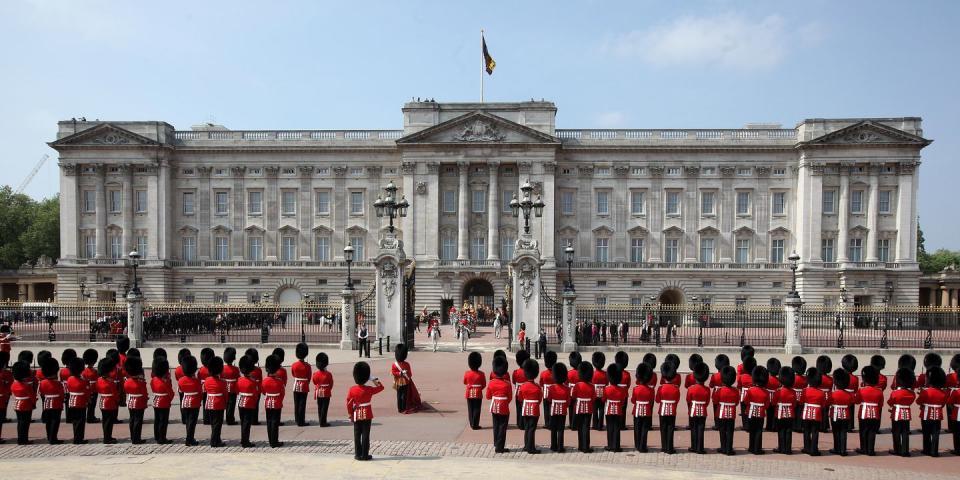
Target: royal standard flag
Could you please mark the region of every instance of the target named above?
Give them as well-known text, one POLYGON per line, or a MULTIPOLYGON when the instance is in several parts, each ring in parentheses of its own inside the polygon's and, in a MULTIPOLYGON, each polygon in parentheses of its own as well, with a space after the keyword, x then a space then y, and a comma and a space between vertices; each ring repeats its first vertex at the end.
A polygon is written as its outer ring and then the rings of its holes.
POLYGON ((496 62, 489 53, 485 42, 485 38, 482 37, 482 49, 484 64, 485 69, 487 74, 492 75, 493 72, 496 66, 496 62))

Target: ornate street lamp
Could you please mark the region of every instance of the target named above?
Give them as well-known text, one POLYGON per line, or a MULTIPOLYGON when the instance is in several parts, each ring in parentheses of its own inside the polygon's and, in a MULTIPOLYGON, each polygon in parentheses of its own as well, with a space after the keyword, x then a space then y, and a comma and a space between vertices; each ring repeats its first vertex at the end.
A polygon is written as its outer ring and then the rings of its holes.
POLYGON ((792 278, 791 290, 788 294, 788 296, 794 299, 799 298, 799 294, 797 290, 796 281, 796 273, 798 268, 798 264, 800 257, 795 251, 787 258, 789 259, 792 278))
POLYGON ((889 304, 892 303, 894 291, 894 283, 891 281, 886 281, 885 284, 885 302, 889 304))
POLYGON ((374 204, 376 215, 378 218, 389 217, 389 232, 392 236, 394 232, 394 226, 393 222, 394 218, 402 217, 406 217, 409 204, 403 196, 398 202, 395 197, 398 189, 392 180, 391 180, 384 189, 386 193, 386 198, 378 197, 374 204))
POLYGON ((565 287, 565 292, 575 292, 574 284, 572 277, 572 262, 574 261, 574 257, 575 251, 572 245, 572 241, 568 241, 568 245, 564 248, 565 258, 568 269, 568 276, 567 281, 565 287))
POLYGON ((518 200, 515 194, 510 203, 511 210, 514 217, 519 217, 521 211, 523 212, 524 220, 524 234, 530 234, 530 226, 529 221, 531 210, 537 218, 542 217, 543 209, 545 205, 538 194, 536 200, 531 200, 531 195, 533 188, 528 179, 520 188, 522 194, 522 198, 518 200))
POLYGON ((139 295, 140 291, 138 286, 137 271, 138 266, 138 262, 141 257, 141 255, 138 251, 134 250, 128 254, 130 260, 132 264, 133 272, 133 284, 132 293, 139 295))
POLYGON ((348 244, 344 249, 344 259, 347 264, 347 275, 346 286, 345 286, 347 290, 352 290, 354 289, 352 281, 351 272, 351 265, 354 259, 354 248, 348 244))

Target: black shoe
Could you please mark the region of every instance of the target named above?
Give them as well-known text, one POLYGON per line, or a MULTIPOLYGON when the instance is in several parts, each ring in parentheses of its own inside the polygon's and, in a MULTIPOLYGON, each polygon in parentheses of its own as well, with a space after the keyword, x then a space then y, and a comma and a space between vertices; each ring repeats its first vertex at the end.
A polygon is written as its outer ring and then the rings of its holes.
POLYGON ((865 454, 866 452, 861 448, 857 448, 856 450, 855 448, 855 453, 860 454, 865 454))
POLYGON ((272 448, 277 448, 282 447, 284 446, 284 442, 278 442, 274 444, 271 444, 270 447, 272 448))
POLYGON ((88 440, 84 440, 86 439, 82 440, 76 440, 72 442, 73 444, 78 445, 87 444, 88 442, 88 440))
POLYGON ((228 421, 227 420, 226 425, 233 426, 238 425, 238 422, 234 421, 228 421))
POLYGON ((592 448, 588 448, 584 449, 581 449, 580 452, 583 453, 593 453, 594 451, 594 449, 592 448))
POLYGON ((97 424, 101 423, 101 420, 98 418, 88 418, 86 421, 86 423, 91 424, 97 424))
POLYGON ((162 445, 172 444, 173 442, 170 440, 167 439, 157 440, 157 444, 162 445))
POLYGON ((328 427, 331 425, 328 423, 322 423, 321 422, 320 427, 328 427))
POLYGON ((134 445, 136 445, 145 444, 146 442, 147 441, 140 439, 142 440, 132 441, 130 442, 134 445))
POLYGON ((676 453, 676 450, 674 449, 670 449, 668 450, 664 450, 663 453, 667 454, 672 455, 676 453))
POLYGON ((103 444, 114 444, 118 443, 116 439, 114 438, 108 438, 110 439, 105 439, 103 440, 103 444))
POLYGON ((256 446, 256 444, 251 442, 247 442, 249 443, 242 443, 241 446, 243 448, 252 448, 256 446))
POLYGON ((64 443, 64 441, 58 439, 54 439, 49 442, 50 445, 59 445, 64 443))
POLYGON ((554 451, 556 451, 556 453, 565 453, 567 448, 561 447, 554 451))
MULTIPOLYGON (((364 461, 368 461, 373 460, 373 456, 371 455, 366 455, 363 459, 364 461)), ((281 445, 282 447, 282 442, 281 445)))
POLYGON ((28 440, 24 441, 18 441, 17 444, 20 445, 31 445, 35 442, 28 440))
POLYGON ((640 453, 647 453, 649 452, 648 448, 637 448, 637 451, 640 453))
POLYGON ((213 448, 218 448, 223 447, 226 445, 225 443, 221 441, 222 442, 212 443, 209 445, 213 448))
POLYGON ((535 450, 530 450, 525 453, 532 454, 540 454, 541 452, 541 450, 539 449, 533 449, 535 450))
POLYGON ((814 451, 812 452, 811 452, 807 455, 817 457, 822 455, 820 451, 814 451))
POLYGON ((185 443, 186 446, 198 446, 199 444, 200 443, 195 440, 186 440, 185 443))

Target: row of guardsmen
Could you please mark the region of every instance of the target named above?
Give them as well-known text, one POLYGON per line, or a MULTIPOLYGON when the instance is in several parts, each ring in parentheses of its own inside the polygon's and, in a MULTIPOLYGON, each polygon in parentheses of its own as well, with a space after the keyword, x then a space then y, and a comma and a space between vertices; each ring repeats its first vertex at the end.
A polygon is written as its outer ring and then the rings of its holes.
POLYGON ((916 359, 910 355, 900 357, 889 394, 886 398, 885 358, 876 354, 857 376, 858 360, 854 355, 843 356, 841 368, 833 370, 831 358, 822 354, 810 369, 802 356, 793 357, 790 366, 782 366, 778 358, 770 358, 765 365, 757 365, 753 347, 746 346, 741 349, 741 362, 735 369, 725 354, 717 355, 713 374, 699 354, 690 355, 690 373, 683 378, 678 374, 679 356, 669 353, 660 366, 658 382, 656 355, 646 353, 631 379, 628 353, 617 351, 613 363, 607 365, 604 353, 595 351, 588 363, 575 351, 569 355, 570 368, 557 360, 557 353, 550 351, 544 355, 545 370, 523 350, 516 353, 517 368, 510 374, 505 352, 495 351, 489 380, 482 370, 482 354, 471 352, 463 379, 470 429, 480 429, 481 401, 486 397, 492 417, 493 442, 496 453, 508 452, 505 443, 511 407, 514 401, 516 426, 524 432, 524 452, 540 454, 534 437, 541 415, 550 434, 550 451, 565 452, 564 431, 568 428, 577 432, 577 450, 586 453, 592 452, 589 429, 606 430, 606 451, 621 452, 621 431, 626 429, 626 415, 633 414, 634 447, 640 452, 648 452, 648 439, 654 413, 658 414, 661 450, 669 455, 675 453, 674 438, 679 402, 686 402, 691 440, 690 453, 705 454, 704 437, 708 416, 712 413, 720 441, 719 453, 735 456, 734 435, 738 415, 749 436, 749 454, 765 454, 762 443, 764 430, 778 433, 775 453, 793 454, 793 433, 802 433, 803 453, 819 457, 819 433, 833 432, 833 454, 848 456, 847 437, 859 419, 859 454, 873 456, 885 405, 892 424, 893 455, 909 457, 910 426, 915 405, 922 429, 923 455, 940 456, 939 441, 945 408, 948 428, 953 435, 953 455, 960 455, 960 390, 958 386, 959 354, 952 357, 949 376, 942 367, 942 358, 933 352, 924 356, 924 372, 915 376, 916 359), (687 393, 681 396, 681 384, 687 393))

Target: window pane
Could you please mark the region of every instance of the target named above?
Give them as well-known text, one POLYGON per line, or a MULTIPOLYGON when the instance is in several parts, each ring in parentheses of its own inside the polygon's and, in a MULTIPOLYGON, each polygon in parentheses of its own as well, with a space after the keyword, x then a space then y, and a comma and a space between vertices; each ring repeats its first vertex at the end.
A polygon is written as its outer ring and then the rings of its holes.
POLYGON ((216 214, 224 215, 228 212, 228 192, 215 192, 215 210, 216 214))
POLYGON ((631 213, 636 214, 642 214, 644 210, 644 192, 631 192, 631 213))
POLYGON ((317 246, 316 261, 330 261, 330 237, 326 236, 321 236, 316 238, 317 246))
POLYGON ((148 240, 146 236, 137 236, 137 251, 141 256, 141 258, 145 258, 148 254, 148 240))
POLYGON ((701 239, 700 245, 700 261, 706 263, 712 263, 715 261, 714 256, 715 241, 711 237, 706 239, 701 239))
POLYGON ((317 194, 317 214, 330 214, 330 193, 327 191, 318 191, 317 194))
POLYGON ((879 191, 879 202, 878 208, 881 213, 889 213, 891 210, 891 191, 879 191))
POLYGON ((287 215, 294 215, 296 212, 296 192, 290 191, 283 191, 282 194, 282 214, 287 215))
POLYGON ((511 213, 512 211, 510 205, 514 192, 513 190, 503 190, 501 200, 502 198, 502 213, 511 213))
POLYGON ((597 262, 608 262, 608 251, 609 239, 605 238, 596 238, 596 243, 595 258, 597 262))
POLYGON ((258 261, 263 259, 263 241, 262 237, 251 237, 249 240, 249 250, 248 255, 250 260, 258 261))
POLYGON ((456 192, 451 190, 443 191, 443 198, 442 202, 443 212, 448 213, 456 213, 456 192))
POLYGON ((365 261, 364 253, 363 249, 364 245, 364 236, 350 236, 350 243, 354 250, 354 261, 365 261))
POLYGON ((146 212, 148 207, 147 202, 147 192, 142 190, 136 192, 136 213, 142 213, 146 212))
POLYGON ((771 254, 770 263, 783 263, 784 255, 784 239, 774 239, 771 244, 771 254))
POLYGON ((679 192, 667 192, 666 213, 671 215, 675 215, 680 213, 679 192))
POLYGON ((350 192, 350 202, 351 214, 363 214, 363 192, 350 192))
POLYGON ((486 211, 486 191, 480 190, 473 190, 472 193, 472 213, 482 213, 486 211))
POLYGON ((182 254, 183 260, 187 261, 191 261, 195 260, 196 252, 196 237, 189 236, 182 238, 182 254))
POLYGON ((741 215, 745 215, 749 213, 749 201, 750 197, 749 192, 737 192, 737 198, 736 213, 741 215))
POLYGON ((217 236, 215 242, 216 240, 215 251, 215 260, 224 261, 229 259, 229 241, 228 237, 222 236, 217 236))
POLYGON ((281 260, 286 261, 295 261, 297 256, 296 251, 296 237, 290 236, 283 236, 281 244, 281 260))
POLYGON ((122 207, 121 198, 121 192, 115 190, 109 192, 109 210, 112 212, 120 212, 122 207))
POLYGON ((515 242, 516 240, 514 235, 510 234, 504 234, 501 238, 501 249, 500 256, 502 260, 510 260, 513 256, 515 242))
POLYGON ((631 262, 639 263, 644 261, 644 240, 641 238, 632 238, 631 241, 631 262))
POLYGON ((474 236, 471 240, 471 245, 470 260, 482 260, 486 258, 486 238, 483 236, 474 236))
POLYGON ((701 214, 714 214, 714 192, 703 192, 701 196, 701 214))
POLYGON ((258 215, 262 214, 262 192, 258 191, 253 191, 248 194, 249 201, 248 202, 248 213, 252 215, 258 215))
POLYGON ((834 206, 835 192, 832 190, 824 190, 823 193, 823 203, 822 205, 823 213, 834 213, 834 206))
POLYGON ((738 239, 736 242, 736 248, 735 263, 747 263, 749 260, 749 255, 750 241, 746 239, 738 239))
POLYGON ((821 243, 822 247, 821 257, 824 262, 834 262, 834 239, 823 239, 821 243))
POLYGON ((679 260, 679 239, 667 239, 665 243, 665 262, 670 263, 677 263, 679 260))
POLYGON ((85 190, 83 193, 83 202, 84 211, 90 213, 95 212, 96 205, 95 196, 95 192, 90 190, 85 190))
POLYGON ((457 239, 455 233, 446 230, 441 236, 441 259, 446 260, 454 260, 457 256, 457 239))
POLYGON ((777 215, 785 213, 785 192, 775 192, 773 195, 773 214, 777 215))
POLYGON ((608 196, 608 192, 596 192, 597 206, 597 214, 604 215, 609 214, 608 196))
POLYGON ((850 208, 852 212, 856 213, 860 213, 862 210, 862 201, 863 191, 859 190, 854 190, 851 195, 851 204, 850 208))
POLYGON ((192 215, 194 212, 194 194, 191 192, 183 192, 183 213, 186 215, 192 215))

